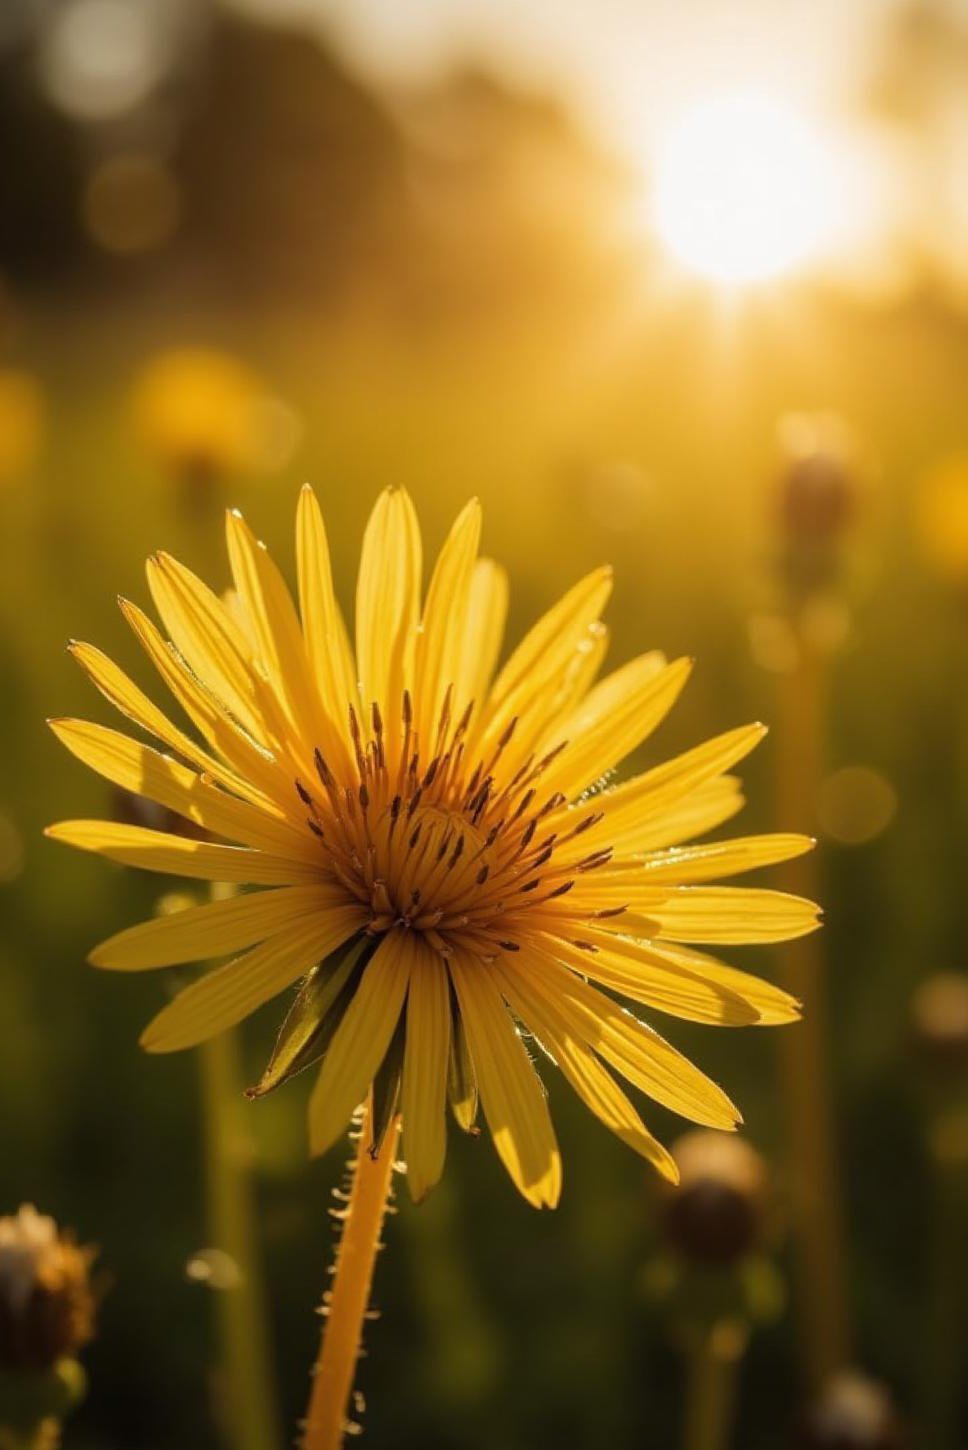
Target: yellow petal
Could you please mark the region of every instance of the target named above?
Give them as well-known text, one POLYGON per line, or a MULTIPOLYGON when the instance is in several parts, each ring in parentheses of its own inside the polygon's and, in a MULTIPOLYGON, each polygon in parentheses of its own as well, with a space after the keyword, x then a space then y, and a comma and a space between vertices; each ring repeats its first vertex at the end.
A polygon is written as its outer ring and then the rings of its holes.
POLYGON ((475 751, 486 757, 512 727, 514 736, 502 755, 503 770, 513 772, 533 748, 535 743, 554 722, 554 707, 562 679, 586 647, 591 627, 596 624, 611 590, 612 572, 604 567, 585 577, 537 622, 500 671, 480 717, 473 739, 475 751))
POLYGON ((572 799, 627 756, 656 728, 677 699, 692 668, 692 660, 682 658, 663 668, 662 657, 648 653, 613 673, 592 689, 581 706, 559 727, 558 740, 568 743, 541 777, 541 792, 561 792, 572 799))
MULTIPOLYGON (((476 498, 466 505, 455 522, 436 562, 428 588, 415 654, 414 698, 418 731, 427 751, 433 751, 436 728, 447 691, 456 688, 461 650, 464 643, 471 585, 481 530, 481 510, 476 498)), ((462 698, 451 701, 453 717, 459 719, 469 701, 462 698)))
POLYGON ((363 973, 360 983, 327 1051, 309 1103, 310 1150, 315 1155, 325 1152, 344 1130, 355 1108, 364 1098, 390 1044, 406 997, 414 946, 407 933, 390 932, 383 937, 363 973))
POLYGON ((278 761, 237 726, 217 701, 174 653, 149 618, 129 601, 121 599, 120 604, 123 615, 166 685, 190 720, 228 766, 207 756, 190 742, 186 758, 192 760, 232 791, 258 803, 281 797, 283 786, 291 783, 292 771, 281 771, 278 761))
POLYGON ((684 887, 676 889, 668 899, 652 913, 659 924, 658 936, 664 940, 718 944, 735 944, 789 940, 813 932, 819 924, 819 910, 814 903, 799 897, 776 891, 752 888, 726 887, 684 887))
POLYGON ((356 600, 356 639, 361 702, 365 713, 375 701, 382 709, 391 735, 397 728, 404 689, 412 686, 413 659, 419 610, 422 558, 419 528, 413 506, 405 490, 388 489, 378 499, 366 528, 362 547, 356 600))
POLYGON ((345 624, 334 591, 327 538, 322 513, 314 492, 307 484, 301 491, 297 513, 296 547, 300 609, 307 654, 323 707, 347 742, 347 712, 351 702, 359 708, 355 665, 345 624))
MULTIPOLYGON (((688 978, 700 980, 745 1002, 755 1012, 757 1025, 778 1025, 798 1020, 801 1006, 792 996, 770 982, 727 965, 717 959, 682 945, 652 941, 633 941, 612 932, 610 922, 603 922, 601 928, 584 932, 588 940, 610 954, 610 960, 624 962, 626 976, 635 973, 640 962, 654 968, 662 965, 680 981, 688 978)), ((620 989, 635 1000, 648 1000, 630 987, 620 989)), ((585 962, 585 974, 595 976, 585 962)), ((622 919, 617 918, 615 925, 616 931, 622 919)))
POLYGON ((477 559, 473 571, 463 641, 458 652, 458 675, 455 685, 458 698, 474 702, 475 714, 479 714, 484 704, 488 688, 500 652, 508 606, 508 579, 505 571, 490 558, 477 559))
MULTIPOLYGON (((792 997, 757 977, 735 970, 697 953, 690 958, 683 949, 665 949, 651 942, 634 941, 607 930, 584 926, 581 939, 596 948, 591 953, 559 938, 549 944, 556 956, 579 973, 638 1002, 683 1019, 714 1025, 739 1026, 794 1021, 799 1015, 798 1005, 792 997)), ((617 932, 622 918, 615 919, 617 932)))
POLYGON ((533 960, 535 968, 531 978, 534 991, 554 1010, 570 1033, 589 1046, 633 1083, 656 1101, 694 1122, 716 1128, 733 1129, 742 1118, 723 1091, 654 1031, 602 993, 589 986, 547 952, 529 942, 525 960, 533 960))
POLYGON ((169 874, 227 883, 273 886, 319 882, 320 867, 250 849, 208 843, 137 826, 98 820, 70 820, 47 827, 45 833, 50 838, 103 856, 124 865, 169 874))
POLYGON ((582 939, 596 946, 595 952, 581 950, 562 938, 547 944, 560 960, 582 975, 633 1000, 682 1019, 713 1025, 748 1026, 759 1022, 759 1014, 745 999, 727 988, 677 970, 669 963, 650 957, 647 952, 623 953, 621 939, 610 940, 606 934, 583 930, 582 939))
POLYGON ((265 547, 255 537, 238 511, 232 510, 226 514, 226 535, 230 564, 236 589, 252 631, 256 646, 256 655, 277 698, 281 701, 298 737, 317 739, 326 728, 320 705, 309 688, 309 663, 297 614, 286 583, 265 547))
POLYGON ((446 1121, 445 1114, 448 1059, 450 1047, 450 1005, 447 973, 443 961, 415 941, 406 1011, 406 1038, 402 1088, 403 1140, 409 1190, 414 1201, 419 1202, 438 1180, 443 1169, 446 1147, 446 1121))
POLYGON ((597 620, 608 599, 612 584, 612 570, 607 565, 584 577, 545 614, 537 622, 513 652, 496 680, 488 702, 488 715, 495 713, 522 687, 533 681, 536 667, 541 671, 549 664, 549 652, 556 669, 569 659, 574 648, 590 624, 597 620))
POLYGON ((115 784, 171 810, 211 832, 242 844, 310 862, 319 860, 318 844, 309 839, 309 833, 287 824, 274 806, 265 809, 234 798, 180 763, 143 744, 103 726, 78 720, 62 719, 49 721, 52 731, 75 757, 115 784))
POLYGON ((592 1113, 624 1142, 648 1161, 670 1182, 678 1182, 678 1171, 671 1155, 647 1130, 631 1103, 593 1053, 570 1034, 546 1003, 529 989, 527 973, 517 971, 513 963, 502 957, 492 968, 499 978, 503 992, 513 1010, 542 1043, 564 1076, 592 1113))
POLYGON ((603 624, 596 621, 590 625, 562 673, 557 692, 551 695, 546 691, 537 703, 545 719, 545 726, 532 742, 527 712, 519 723, 523 725, 529 749, 533 748, 538 759, 545 757, 561 739, 561 720, 570 717, 586 696, 599 672, 609 644, 609 631, 603 624), (548 706, 549 697, 553 703, 548 706))
POLYGON ((256 708, 250 649, 244 635, 222 602, 207 585, 170 555, 160 553, 147 561, 147 578, 153 601, 173 643, 195 673, 211 692, 220 698, 251 734, 262 743, 260 719, 256 708))
POLYGON ((244 780, 202 749, 190 738, 169 721, 166 717, 111 659, 91 645, 80 642, 71 642, 70 652, 101 692, 119 711, 200 769, 218 779, 230 790, 246 794, 248 788, 244 780))
POLYGON ((738 778, 730 775, 707 781, 688 796, 663 813, 650 813, 647 821, 642 821, 618 840, 617 849, 637 853, 674 846, 704 835, 716 829, 740 811, 746 802, 738 778))
POLYGON ((482 1105, 497 1151, 517 1188, 534 1207, 556 1206, 561 1191, 561 1161, 542 1085, 502 1001, 495 982, 483 963, 456 953, 448 962, 479 1084, 482 1105))
POLYGON ((301 917, 346 904, 346 892, 330 884, 320 883, 241 895, 196 906, 149 920, 117 933, 97 947, 88 957, 92 965, 113 970, 138 971, 176 964, 206 960, 242 950, 263 941, 301 917))
POLYGON ((141 1037, 141 1045, 149 1052, 166 1052, 194 1046, 238 1023, 291 984, 360 928, 362 913, 348 907, 342 909, 302 919, 244 955, 212 971, 184 990, 150 1022, 141 1037))
MULTIPOLYGON (((682 809, 686 820, 700 808, 707 786, 718 800, 723 790, 722 773, 753 749, 763 737, 766 727, 754 724, 729 731, 646 772, 598 794, 594 799, 595 809, 604 812, 604 819, 593 831, 596 845, 610 844, 617 854, 630 854, 672 844, 702 832, 686 829, 678 834, 678 812, 682 809), (665 839, 668 821, 674 821, 669 839, 665 839)), ((731 799, 741 800, 736 782, 730 777, 726 790, 731 799)), ((583 853, 587 848, 587 840, 579 844, 583 853)))
MULTIPOLYGON (((644 879, 650 883, 667 882, 679 885, 707 882, 723 876, 731 876, 794 858, 812 849, 816 842, 806 835, 774 833, 664 850, 644 856, 641 863, 644 879)), ((634 868, 616 872, 625 880, 634 881, 634 868)))

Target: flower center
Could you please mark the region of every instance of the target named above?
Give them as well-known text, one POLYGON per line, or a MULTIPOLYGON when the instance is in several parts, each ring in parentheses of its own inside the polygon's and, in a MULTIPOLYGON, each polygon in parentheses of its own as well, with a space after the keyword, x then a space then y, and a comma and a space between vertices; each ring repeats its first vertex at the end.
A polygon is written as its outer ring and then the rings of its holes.
POLYGON ((400 729, 388 739, 378 707, 372 706, 372 735, 364 740, 354 708, 349 714, 354 757, 343 770, 314 753, 318 785, 296 781, 298 796, 309 810, 308 825, 320 841, 327 870, 370 914, 367 930, 375 936, 395 928, 418 931, 433 948, 446 957, 458 946, 482 956, 518 949, 517 935, 525 915, 535 928, 573 888, 576 875, 610 859, 607 849, 582 856, 573 839, 601 819, 600 813, 564 813, 566 798, 558 791, 542 798, 539 778, 558 750, 539 758, 532 754, 515 770, 501 768, 517 722, 512 721, 489 754, 471 766, 465 749, 471 709, 451 728, 449 691, 436 732, 435 750, 424 765, 408 693, 404 695, 400 729))

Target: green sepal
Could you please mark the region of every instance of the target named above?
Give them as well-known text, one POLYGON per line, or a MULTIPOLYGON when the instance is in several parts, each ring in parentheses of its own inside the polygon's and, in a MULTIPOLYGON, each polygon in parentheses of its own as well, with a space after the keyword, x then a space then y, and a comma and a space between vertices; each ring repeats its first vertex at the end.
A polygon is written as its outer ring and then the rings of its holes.
POLYGON ((397 1110, 401 1086, 405 1044, 405 1016, 402 1012, 386 1053, 373 1081, 372 1136, 368 1150, 374 1158, 379 1154, 387 1131, 397 1110))
POLYGON ((461 1129, 468 1133, 477 1133, 476 1122, 478 1111, 478 1088, 476 1074, 470 1053, 462 1018, 453 991, 451 987, 451 1012, 452 1020, 447 1087, 448 1097, 455 1120, 461 1129))
POLYGON ((310 971, 303 983, 280 1029, 270 1061, 258 1085, 247 1090, 247 1097, 256 1098, 265 1095, 307 1068, 324 1055, 356 990, 359 978, 376 945, 372 938, 362 934, 342 946, 310 971))

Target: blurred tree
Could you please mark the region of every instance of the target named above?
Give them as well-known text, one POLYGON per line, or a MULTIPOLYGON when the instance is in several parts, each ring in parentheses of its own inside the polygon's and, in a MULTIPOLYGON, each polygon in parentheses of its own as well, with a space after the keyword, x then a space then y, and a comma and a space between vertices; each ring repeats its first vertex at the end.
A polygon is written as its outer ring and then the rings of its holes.
POLYGON ((405 221, 401 144, 392 120, 368 88, 351 76, 334 54, 307 33, 261 26, 223 14, 217 20, 185 114, 174 166, 181 178, 186 202, 186 239, 208 253, 224 283, 271 293, 313 298, 330 295, 377 265, 387 267, 405 221))

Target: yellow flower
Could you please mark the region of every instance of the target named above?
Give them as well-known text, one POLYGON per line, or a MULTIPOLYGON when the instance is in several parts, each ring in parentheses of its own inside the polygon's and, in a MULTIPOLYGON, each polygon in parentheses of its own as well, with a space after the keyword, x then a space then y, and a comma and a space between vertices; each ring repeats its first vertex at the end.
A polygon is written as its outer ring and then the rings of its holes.
POLYGON ((952 584, 963 585, 968 578, 968 455, 956 454, 943 459, 928 472, 922 481, 917 502, 917 522, 922 548, 928 562, 940 576, 952 584))
POLYGON ((187 1048, 233 1025, 306 974, 259 1092, 322 1058, 309 1109, 310 1147, 319 1154, 335 1141, 372 1085, 378 1121, 401 1111, 410 1190, 419 1200, 444 1167, 446 1098, 464 1129, 474 1126, 478 1093, 498 1152, 519 1190, 536 1206, 556 1203, 562 1170, 545 1094, 517 1024, 526 1029, 597 1116, 671 1180, 677 1169, 608 1070, 695 1123, 732 1130, 740 1116, 722 1090, 608 994, 614 992, 669 1015, 718 1025, 773 1024, 795 1019, 798 1006, 785 992, 684 945, 776 941, 812 931, 818 916, 812 903, 769 890, 708 885, 714 879, 793 857, 812 843, 799 834, 681 845, 727 820, 742 802, 731 768, 764 734, 759 724, 733 730, 615 787, 600 788, 606 776, 661 722, 685 683, 691 663, 649 652, 593 684, 606 648, 600 616, 612 585, 607 568, 590 573, 533 627, 495 676, 508 597, 503 570, 478 554, 480 507, 467 505, 442 548, 421 607, 421 538, 410 498, 395 489, 380 496, 365 532, 357 591, 355 654, 334 596, 324 522, 312 491, 303 489, 297 516, 298 614, 279 570, 236 511, 226 521, 235 594, 230 608, 171 556, 149 560, 148 585, 169 639, 133 603, 121 602, 125 618, 204 743, 178 729, 113 663, 89 644, 72 645, 75 656, 109 700, 171 752, 170 756, 100 725, 62 719, 51 724, 69 750, 115 784, 140 793, 218 838, 204 841, 128 824, 71 820, 48 829, 53 837, 135 867, 270 889, 213 902, 129 928, 98 947, 90 960, 105 969, 140 970, 231 955, 181 993, 150 1023, 141 1041, 150 1052, 187 1048))
POLYGON ((7 482, 20 478, 31 466, 39 453, 43 439, 45 405, 42 391, 34 376, 16 369, 0 369, 0 481, 7 482))
POLYGON ((273 468, 286 460, 293 423, 286 407, 268 394, 259 377, 236 358, 209 347, 184 347, 160 352, 144 369, 133 394, 134 424, 144 444, 175 474, 211 481, 227 474, 273 468))

